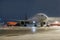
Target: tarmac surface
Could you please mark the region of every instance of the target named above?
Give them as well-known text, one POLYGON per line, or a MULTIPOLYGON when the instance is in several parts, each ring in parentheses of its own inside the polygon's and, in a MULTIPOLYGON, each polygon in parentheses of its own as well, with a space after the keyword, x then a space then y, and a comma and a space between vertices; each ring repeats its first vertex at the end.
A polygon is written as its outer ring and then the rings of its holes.
POLYGON ((31 30, 31 28, 29 28, 23 27, 25 28, 21 27, 20 27, 18 31, 18 28, 14 29, 16 28, 10 29, 8 31, 8 27, 6 30, 6 27, 3 31, 1 27, 0 31, 1 29, 0 34, 0 40, 60 40, 60 27, 40 27, 36 28, 36 32, 34 34, 31 30))

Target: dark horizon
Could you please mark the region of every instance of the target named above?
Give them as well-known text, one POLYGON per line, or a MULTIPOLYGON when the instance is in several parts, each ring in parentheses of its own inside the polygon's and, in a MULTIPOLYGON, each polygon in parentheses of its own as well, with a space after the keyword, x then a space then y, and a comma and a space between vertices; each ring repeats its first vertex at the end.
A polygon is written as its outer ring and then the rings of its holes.
POLYGON ((44 13, 49 16, 56 17, 60 17, 60 0, 0 0, 0 16, 1 18, 14 19, 25 19, 25 17, 26 15, 29 19, 32 15, 33 16, 38 13, 44 13))

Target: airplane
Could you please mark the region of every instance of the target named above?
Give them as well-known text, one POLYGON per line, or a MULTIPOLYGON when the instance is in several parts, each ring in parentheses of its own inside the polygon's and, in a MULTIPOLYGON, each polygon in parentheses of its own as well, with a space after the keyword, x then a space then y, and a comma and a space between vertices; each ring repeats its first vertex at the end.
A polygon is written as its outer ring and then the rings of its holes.
MULTIPOLYGON (((17 24, 17 23, 21 23, 19 24, 22 25, 26 26, 26 24, 34 24, 33 21, 35 21, 35 26, 39 24, 40 22, 43 22, 44 24, 47 23, 48 19, 48 16, 46 14, 42 13, 39 13, 33 16, 33 17, 26 20, 17 20, 17 22, 12 22, 14 21, 8 22, 7 23, 8 26, 11 25, 9 26, 13 25, 13 26, 17 24), (43 20, 44 21, 42 21, 42 20, 43 20)), ((43 23, 41 23, 41 24, 42 24, 43 23)))
MULTIPOLYGON (((17 20, 16 24, 17 23, 21 25, 18 26, 28 26, 25 24, 31 25, 35 24, 36 27, 36 25, 39 26, 43 26, 47 25, 48 26, 54 25, 56 24, 52 24, 53 22, 58 21, 58 23, 60 19, 59 20, 60 17, 49 17, 44 13, 37 13, 37 14, 30 18, 26 20, 17 20), (35 21, 35 23, 32 22, 35 21)), ((57 25, 60 25, 59 23, 57 25)), ((11 21, 10 23, 12 23, 11 21)), ((8 24, 8 23, 7 22, 7 24, 8 24)), ((9 25, 10 25, 10 24, 9 23, 9 25)), ((14 25, 14 24, 13 23, 13 25, 14 25)))

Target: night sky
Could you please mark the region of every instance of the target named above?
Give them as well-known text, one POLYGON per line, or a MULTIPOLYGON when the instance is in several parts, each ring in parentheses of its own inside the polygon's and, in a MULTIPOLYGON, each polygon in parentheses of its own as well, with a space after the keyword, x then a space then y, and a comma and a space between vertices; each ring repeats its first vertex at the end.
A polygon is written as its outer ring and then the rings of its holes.
POLYGON ((60 0, 0 0, 0 16, 1 18, 12 19, 25 19, 25 17, 26 15, 29 19, 32 15, 33 16, 38 13, 44 13, 48 15, 48 16, 52 16, 55 17, 55 16, 59 17, 60 15, 60 0))

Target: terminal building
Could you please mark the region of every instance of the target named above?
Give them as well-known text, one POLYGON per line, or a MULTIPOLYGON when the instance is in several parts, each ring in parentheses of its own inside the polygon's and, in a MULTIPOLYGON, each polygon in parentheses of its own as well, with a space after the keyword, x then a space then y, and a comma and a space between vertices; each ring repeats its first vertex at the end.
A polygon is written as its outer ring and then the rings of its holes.
POLYGON ((49 25, 54 26, 55 25, 56 27, 56 25, 59 26, 60 26, 60 17, 49 17, 48 20, 48 24, 51 24, 49 25))

